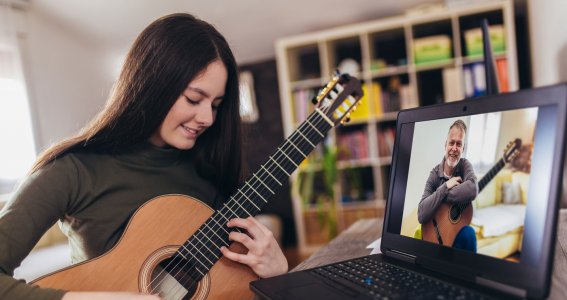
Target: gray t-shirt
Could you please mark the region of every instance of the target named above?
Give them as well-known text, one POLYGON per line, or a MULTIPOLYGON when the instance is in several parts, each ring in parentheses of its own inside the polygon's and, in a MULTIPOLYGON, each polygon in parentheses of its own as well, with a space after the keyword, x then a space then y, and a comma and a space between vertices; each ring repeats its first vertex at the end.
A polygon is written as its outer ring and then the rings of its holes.
POLYGON ((12 277, 13 271, 29 253, 40 238, 57 220, 63 232, 68 236, 73 262, 78 262, 98 256, 110 250, 121 236, 130 217, 143 204, 154 197, 166 194, 181 194, 193 197, 214 208, 222 203, 223 199, 212 184, 197 174, 189 152, 155 147, 148 143, 136 147, 129 153, 118 155, 79 152, 65 155, 28 177, 20 186, 14 196, 0 213, 0 299, 61 299, 65 291, 34 287, 12 277))
POLYGON ((434 167, 431 171, 427 181, 425 187, 421 200, 418 207, 418 221, 423 224, 430 220, 434 215, 437 209, 443 202, 450 203, 464 203, 472 201, 476 198, 478 191, 477 179, 471 164, 467 159, 461 158, 453 173, 452 177, 460 176, 463 182, 449 190, 445 184, 450 178, 445 176, 443 168, 445 161, 444 157, 440 164, 434 167))

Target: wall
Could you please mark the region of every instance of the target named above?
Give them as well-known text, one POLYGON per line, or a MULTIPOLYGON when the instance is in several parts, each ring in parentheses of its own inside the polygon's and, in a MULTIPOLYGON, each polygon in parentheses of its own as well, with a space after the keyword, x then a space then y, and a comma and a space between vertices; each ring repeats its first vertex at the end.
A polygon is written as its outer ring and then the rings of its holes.
POLYGON ((567 81, 567 22, 565 22, 565 13, 567 10, 567 1, 563 0, 532 0, 528 2, 532 59, 532 68, 533 82, 534 86, 540 86, 547 85, 563 81, 567 81))
MULTIPOLYGON (((251 172, 256 171, 260 166, 266 162, 268 158, 284 140, 277 76, 276 65, 275 59, 267 61, 240 66, 241 70, 248 70, 253 73, 253 77, 257 102, 259 113, 259 119, 256 123, 246 124, 244 127, 246 140, 244 149, 245 159, 251 172)), ((276 193, 276 194, 263 211, 263 213, 272 213, 277 215, 281 218, 283 225, 283 245, 295 244, 296 239, 295 234, 295 227, 291 204, 290 188, 287 181, 276 193)))
MULTIPOLYGON (((542 86, 567 81, 567 22, 565 22, 565 13, 567 10, 567 1, 563 0, 532 0, 528 2, 530 25, 530 33, 532 57, 533 80, 534 86, 542 86)), ((564 174, 563 179, 562 207, 567 207, 567 174, 564 174)), ((566 169, 564 166, 564 173, 566 169)))
POLYGON ((76 35, 71 29, 62 27, 52 21, 47 17, 38 13, 31 7, 26 12, 27 25, 21 39, 22 45, 22 56, 30 101, 34 122, 36 146, 38 151, 61 139, 74 133, 88 122, 104 104, 111 86, 109 78, 105 76, 103 51, 98 49, 96 45, 91 44, 87 37, 76 35))

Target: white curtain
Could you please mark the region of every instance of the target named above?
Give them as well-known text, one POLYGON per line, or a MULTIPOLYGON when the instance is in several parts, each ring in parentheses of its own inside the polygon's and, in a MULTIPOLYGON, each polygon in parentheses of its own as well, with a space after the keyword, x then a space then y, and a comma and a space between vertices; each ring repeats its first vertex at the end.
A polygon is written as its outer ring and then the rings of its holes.
POLYGON ((16 16, 8 1, 0 0, 0 194, 10 191, 17 180, 26 174, 35 158, 35 149, 31 123, 31 118, 23 72, 16 28, 16 16))

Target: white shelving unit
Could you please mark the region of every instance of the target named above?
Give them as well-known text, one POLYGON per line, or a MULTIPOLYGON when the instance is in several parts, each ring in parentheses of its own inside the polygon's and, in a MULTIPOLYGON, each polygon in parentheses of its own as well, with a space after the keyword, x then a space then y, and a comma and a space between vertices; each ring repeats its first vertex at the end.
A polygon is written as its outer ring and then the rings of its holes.
MULTIPOLYGON (((365 98, 367 115, 354 119, 351 123, 331 131, 329 141, 340 149, 351 147, 349 154, 337 163, 339 178, 335 186, 334 209, 329 205, 317 208, 301 198, 298 189, 292 189, 292 198, 300 251, 306 254, 311 252, 327 241, 326 230, 316 221, 318 212, 330 210, 336 218, 339 232, 359 218, 382 216, 388 189, 391 157, 387 150, 388 132, 394 127, 398 107, 430 105, 443 102, 450 97, 460 99, 465 98, 466 84, 475 84, 468 79, 482 63, 482 56, 469 56, 465 39, 465 31, 480 27, 481 19, 487 18, 491 25, 502 25, 506 49, 495 53, 496 60, 505 61, 498 71, 509 91, 518 90, 518 75, 513 8, 513 1, 503 0, 441 10, 421 15, 403 15, 284 38, 275 42, 282 116, 286 136, 292 133, 308 112, 306 91, 316 92, 318 88, 326 83, 335 69, 347 59, 354 60, 360 69, 352 75, 359 78, 367 88, 365 98), (425 63, 415 63, 416 41, 432 36, 444 36, 450 39, 450 56, 425 63), (359 197, 350 197, 348 175, 354 172, 362 176, 362 187, 358 186, 359 197), (385 99, 395 100, 397 96, 402 103, 385 102, 385 99), (345 136, 348 146, 341 142, 345 136), (403 85, 403 91, 394 89, 403 85)), ((299 180, 306 169, 304 164, 291 176, 292 186, 299 180)), ((322 172, 319 163, 307 160, 314 165, 315 172, 322 172)), ((315 196, 323 191, 317 184, 313 187, 315 196)))

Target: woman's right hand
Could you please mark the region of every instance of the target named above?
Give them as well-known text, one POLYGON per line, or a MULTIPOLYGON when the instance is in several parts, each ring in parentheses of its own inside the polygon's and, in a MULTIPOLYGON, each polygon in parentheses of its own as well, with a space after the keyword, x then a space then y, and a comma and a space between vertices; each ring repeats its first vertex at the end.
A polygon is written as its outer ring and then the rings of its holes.
POLYGON ((61 300, 94 300, 98 299, 119 300, 126 300, 130 299, 139 300, 161 300, 162 298, 157 295, 144 294, 140 293, 124 292, 67 292, 61 300))

